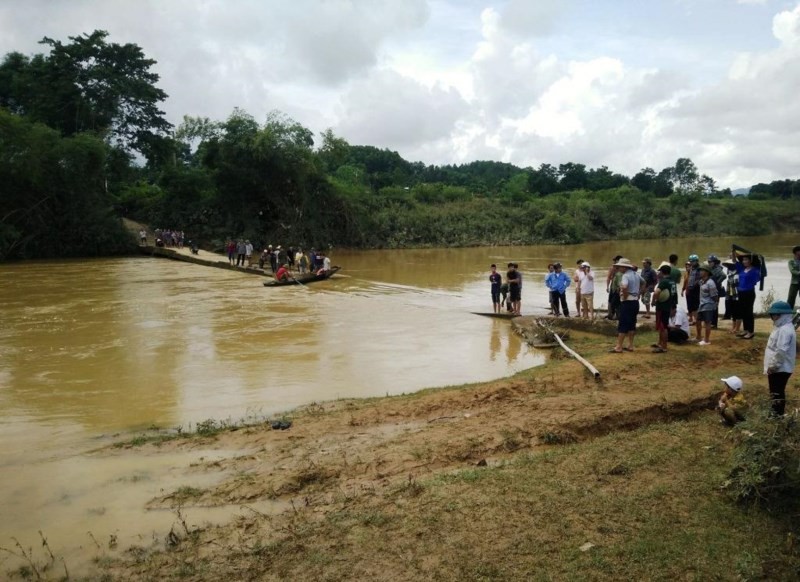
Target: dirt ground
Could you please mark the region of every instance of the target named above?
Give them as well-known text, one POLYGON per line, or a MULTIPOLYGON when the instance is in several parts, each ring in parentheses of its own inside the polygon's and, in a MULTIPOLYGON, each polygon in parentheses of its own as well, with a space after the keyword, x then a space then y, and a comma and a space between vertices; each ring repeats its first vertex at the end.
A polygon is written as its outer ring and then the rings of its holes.
MULTIPOLYGON (((104 451, 108 455, 160 454, 188 448, 207 450, 212 460, 184 468, 187 476, 218 474, 218 484, 210 488, 173 491, 150 501, 148 508, 179 508, 178 516, 196 506, 240 506, 264 500, 284 501, 272 516, 253 510, 254 518, 196 528, 176 526, 163 547, 135 548, 100 565, 110 579, 158 579, 175 577, 201 580, 231 574, 231 564, 219 549, 237 544, 253 548, 254 558, 263 547, 272 552, 290 542, 309 548, 323 542, 312 537, 302 542, 298 515, 303 515, 303 524, 329 522, 346 506, 398 495, 412 497, 427 484, 467 470, 498 471, 514 460, 614 434, 624 442, 624 434, 657 423, 706 417, 705 430, 716 431, 712 408, 721 389, 720 378, 736 374, 744 379, 747 393, 766 393, 766 378, 760 374, 763 351, 771 321, 757 320, 757 338, 743 341, 727 333, 728 322, 720 322, 721 329, 713 333, 711 346, 684 345, 672 347, 666 354, 652 354, 649 345, 656 340, 653 331, 638 334, 636 352, 619 354, 609 353, 611 337, 572 329, 567 342, 602 373, 599 381, 561 349, 553 350, 547 364, 499 381, 425 391, 397 397, 316 403, 293 412, 289 430, 273 430, 268 423, 204 437, 198 436, 104 451), (221 459, 216 452, 239 450, 242 454, 221 459)), ((413 573, 396 565, 382 573, 380 566, 386 556, 375 555, 376 579, 400 579, 413 573)), ((235 579, 266 579, 298 576, 297 570, 280 575, 254 572, 234 575, 235 579)), ((330 579, 368 574, 369 570, 339 570, 330 579)), ((462 536, 469 527, 469 518, 452 527, 462 536)), ((392 515, 404 511, 402 502, 393 504, 392 515)), ((457 570, 442 570, 444 580, 457 570)), ((794 379, 789 391, 798 389, 794 379)), ((314 551, 303 559, 313 560, 314 551)))

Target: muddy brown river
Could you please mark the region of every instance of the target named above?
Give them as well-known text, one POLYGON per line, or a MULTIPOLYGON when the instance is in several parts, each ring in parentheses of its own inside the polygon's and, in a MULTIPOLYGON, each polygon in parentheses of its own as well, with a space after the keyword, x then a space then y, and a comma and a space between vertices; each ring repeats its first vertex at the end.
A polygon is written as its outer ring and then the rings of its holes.
MULTIPOLYGON (((657 263, 671 253, 727 254, 733 241, 766 255, 770 274, 765 287, 785 299, 789 281, 786 263, 800 234, 754 238, 607 242, 573 246, 545 246, 389 251, 332 251, 333 263, 343 266, 340 277, 304 287, 263 288, 262 277, 154 258, 19 263, 0 266, 0 547, 13 548, 12 536, 26 545, 39 545, 39 529, 74 571, 114 536, 120 543, 146 545, 169 529, 175 515, 142 509, 149 498, 181 486, 181 470, 203 453, 176 456, 118 455, 91 451, 151 426, 189 428, 208 418, 239 420, 246 417, 271 416, 314 401, 393 394, 504 377, 544 362, 544 354, 526 346, 511 331, 510 322, 472 315, 476 311, 490 311, 488 264, 517 261, 523 274, 523 314, 545 313, 547 297, 543 284, 547 261, 560 260, 570 274, 578 257, 591 262, 603 274, 613 254, 622 254, 638 264, 645 255, 657 263)), ((227 519, 237 508, 196 511, 195 520, 227 519)), ((9 568, 0 555, 0 577, 9 568)), ((203 487, 201 475, 188 486, 203 487)))

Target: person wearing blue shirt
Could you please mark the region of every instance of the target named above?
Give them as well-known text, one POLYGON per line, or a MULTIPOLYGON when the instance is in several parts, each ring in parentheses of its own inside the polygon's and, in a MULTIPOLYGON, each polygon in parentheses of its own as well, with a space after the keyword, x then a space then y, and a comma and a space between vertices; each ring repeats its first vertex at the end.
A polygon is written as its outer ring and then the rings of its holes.
POLYGON ((559 307, 558 303, 560 302, 561 308, 565 317, 569 317, 569 311, 566 296, 566 289, 570 286, 571 281, 570 277, 562 271, 562 267, 561 263, 555 263, 554 266, 555 271, 551 280, 552 290, 555 295, 554 306, 554 315, 559 317, 559 307))
POLYGON ((743 255, 740 260, 735 262, 735 267, 739 277, 737 292, 739 304, 740 315, 743 325, 743 332, 737 335, 742 339, 752 339, 754 336, 754 305, 756 293, 755 288, 761 279, 761 274, 760 270, 752 265, 752 257, 749 255, 743 255))
POLYGON ((634 352, 634 339, 639 306, 640 278, 629 259, 621 258, 613 265, 623 273, 620 282, 620 312, 618 323, 617 343, 610 351, 614 353, 630 352, 634 352), (623 346, 624 341, 627 337, 628 346, 623 346))

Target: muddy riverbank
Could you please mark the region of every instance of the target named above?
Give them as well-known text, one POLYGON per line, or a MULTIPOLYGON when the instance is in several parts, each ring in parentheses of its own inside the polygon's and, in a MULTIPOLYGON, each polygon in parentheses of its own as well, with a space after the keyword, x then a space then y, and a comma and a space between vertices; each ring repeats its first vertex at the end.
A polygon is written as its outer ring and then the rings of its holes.
MULTIPOLYGON (((253 579, 334 579, 372 575, 381 580, 409 577, 429 561, 443 580, 460 573, 453 560, 460 552, 449 542, 418 544, 413 529, 384 531, 384 525, 410 519, 408 512, 430 503, 458 505, 464 499, 436 488, 454 477, 482 480, 478 471, 503 472, 521 462, 546 462, 551 453, 610 439, 637 440, 650 429, 672 435, 683 428, 656 428, 690 424, 693 437, 710 444, 680 455, 697 455, 725 439, 725 428, 717 426, 712 408, 720 388, 719 378, 738 373, 753 397, 766 394, 766 381, 759 371, 768 324, 762 320, 753 341, 739 340, 719 329, 710 346, 682 345, 664 354, 649 353, 654 332, 640 333, 635 353, 610 354, 608 337, 572 330, 569 343, 603 372, 599 383, 576 361, 555 350, 549 363, 505 380, 426 391, 402 396, 317 403, 292 412, 290 430, 275 430, 265 424, 202 436, 103 449, 94 454, 111 457, 159 457, 193 453, 195 461, 173 470, 182 473, 183 484, 152 498, 145 504, 149 511, 172 511, 172 529, 132 548, 101 551, 100 570, 117 579, 163 579, 183 575, 200 581, 230 575, 253 579), (353 508, 359 508, 359 536, 395 536, 396 545, 424 554, 406 563, 387 548, 371 553, 351 538, 329 539, 329 526, 353 508), (194 517, 209 508, 230 508, 232 519, 205 523, 194 517), (291 549, 301 557, 282 553, 291 549)), ((428 524, 450 539, 469 538, 468 532, 496 518, 487 501, 485 514, 455 511, 448 524, 428 524)), ((653 478, 681 487, 678 477, 669 475, 671 461, 648 467, 649 477, 640 483, 626 481, 626 495, 642 495, 650 490, 653 478)), ((620 475, 631 469, 641 450, 597 457, 591 462, 619 466, 620 475)), ((574 508, 562 517, 566 523, 578 519, 594 530, 609 516, 591 517, 574 508)), ((481 561, 506 571, 486 554, 498 541, 490 536, 476 548, 481 561)), ((539 506, 528 515, 529 527, 546 529, 541 520, 557 519, 539 506)), ((594 487, 584 476, 564 475, 564 488, 594 487)), ((675 500, 658 519, 666 519, 682 505, 675 500)), ((581 535, 573 533, 567 542, 576 545, 581 535)), ((685 571, 678 565, 662 573, 685 571)), ((547 552, 547 548, 531 547, 530 552, 547 552)), ((580 447, 569 454, 583 455, 580 447)), ((797 395, 795 382, 789 390, 797 395)))

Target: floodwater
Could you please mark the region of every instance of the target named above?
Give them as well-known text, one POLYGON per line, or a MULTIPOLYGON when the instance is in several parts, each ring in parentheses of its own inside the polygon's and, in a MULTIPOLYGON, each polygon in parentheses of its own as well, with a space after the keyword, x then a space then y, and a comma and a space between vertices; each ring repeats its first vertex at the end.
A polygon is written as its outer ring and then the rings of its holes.
MULTIPOLYGON (((142 509, 150 498, 183 485, 202 487, 202 476, 182 483, 184 468, 208 452, 150 456, 87 452, 151 426, 188 428, 207 418, 238 420, 246 416, 273 415, 305 403, 339 398, 378 396, 499 378, 542 363, 545 355, 522 344, 507 321, 477 316, 470 312, 490 311, 488 264, 518 261, 523 277, 523 314, 544 313, 548 297, 542 283, 548 261, 560 260, 570 274, 578 257, 591 262, 603 276, 613 254, 622 254, 636 263, 651 255, 656 265, 673 251, 684 259, 691 253, 725 255, 732 241, 766 255, 769 269, 766 288, 784 299, 789 283, 786 263, 800 235, 781 235, 753 238, 605 242, 574 246, 545 246, 387 251, 332 251, 332 263, 343 266, 340 277, 313 285, 264 289, 262 277, 155 258, 19 263, 0 267, 0 547, 13 547, 12 535, 26 546, 39 546, 39 529, 73 571, 90 552, 98 553, 114 535, 121 545, 150 543, 148 536, 162 536, 176 519, 171 513, 142 509)), ((221 519, 236 509, 196 510, 194 519, 221 519)), ((595 304, 606 305, 600 292, 595 304)))

